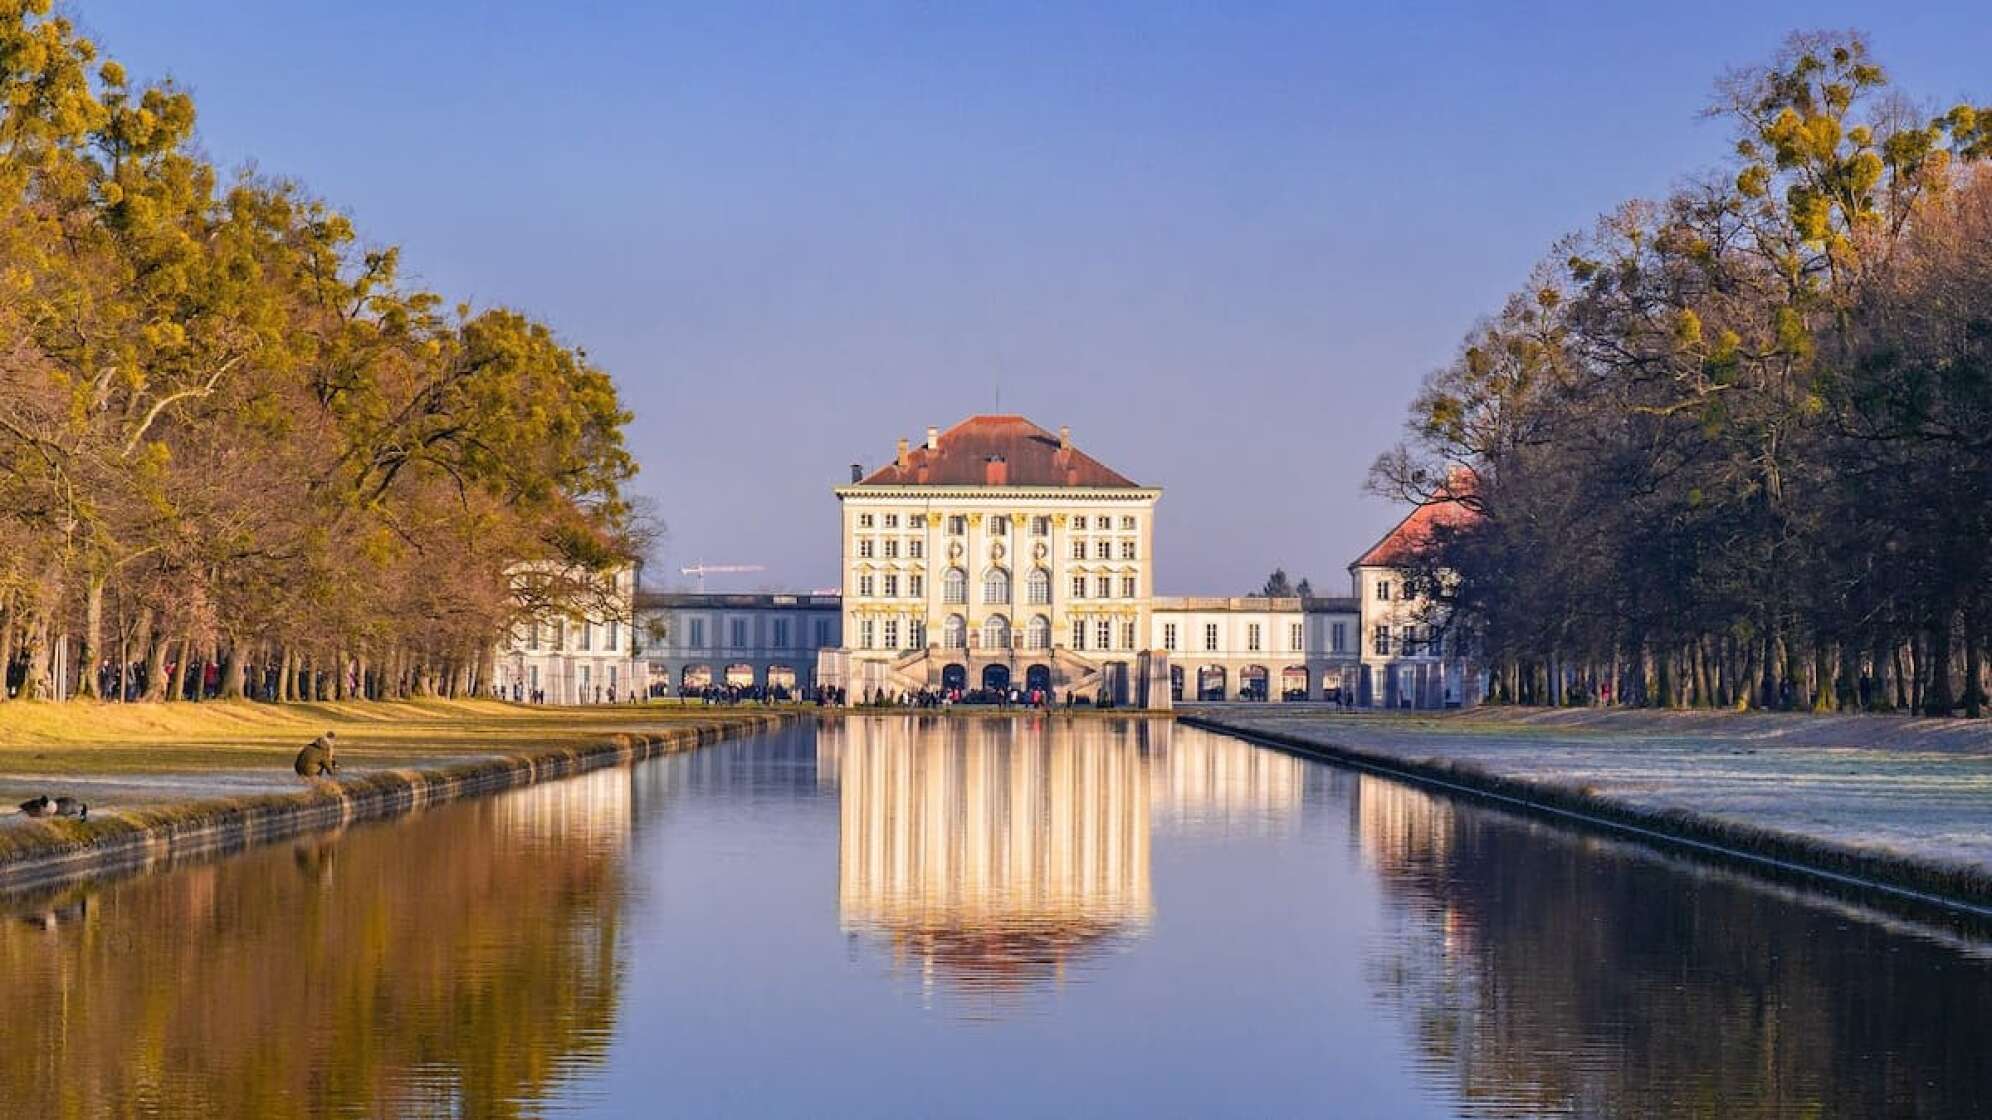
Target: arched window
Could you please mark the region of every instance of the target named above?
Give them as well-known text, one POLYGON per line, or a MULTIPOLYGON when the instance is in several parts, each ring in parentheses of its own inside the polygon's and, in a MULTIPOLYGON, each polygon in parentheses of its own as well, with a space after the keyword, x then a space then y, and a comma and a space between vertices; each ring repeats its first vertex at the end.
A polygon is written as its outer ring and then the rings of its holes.
POLYGON ((1032 605, 1049 605, 1051 598, 1051 575, 1047 569, 1040 567, 1033 569, 1027 579, 1027 588, 1028 602, 1032 605))
POLYGON ((948 648, 966 648, 966 626, 965 619, 959 613, 947 617, 944 626, 944 639, 943 644, 948 648))
POLYGON ((1027 645, 1033 649, 1048 649, 1051 643, 1051 623, 1048 617, 1040 614, 1032 618, 1028 626, 1027 635, 1027 645))
POLYGON ((988 604, 1008 604, 1011 600, 1011 580, 1008 571, 1002 568, 992 568, 985 573, 983 584, 983 603, 988 604))
POLYGON ((1003 615, 997 614, 988 618, 983 625, 982 644, 985 649, 1004 649, 1010 645, 1010 629, 1007 618, 1003 615))
POLYGON ((966 603, 966 572, 959 568, 951 568, 945 574, 943 587, 945 603, 958 604, 966 603))

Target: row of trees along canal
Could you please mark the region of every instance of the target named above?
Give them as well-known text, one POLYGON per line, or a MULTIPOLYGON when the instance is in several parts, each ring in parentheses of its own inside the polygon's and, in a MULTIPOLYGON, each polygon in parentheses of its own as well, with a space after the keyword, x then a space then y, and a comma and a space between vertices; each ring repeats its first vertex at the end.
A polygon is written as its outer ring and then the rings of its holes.
POLYGON ((1489 666, 1495 699, 1527 703, 1620 702, 1645 705, 1903 709, 1980 714, 1992 599, 1992 164, 1992 108, 1922 106, 1891 88, 1859 35, 1795 35, 1771 63, 1724 77, 1710 113, 1736 130, 1734 161, 1661 200, 1628 203, 1558 246, 1500 311, 1471 331, 1456 359, 1432 375, 1412 407, 1408 440, 1373 467, 1372 488, 1417 502, 1456 500, 1478 516, 1437 518, 1411 582, 1489 666))
POLYGON ((524 605, 578 605, 595 580, 542 577, 523 587, 514 572, 600 569, 629 548, 630 515, 619 489, 634 470, 621 438, 626 417, 609 377, 539 324, 508 310, 473 310, 400 283, 396 250, 365 248, 348 219, 290 181, 220 175, 193 147, 194 102, 171 84, 136 86, 42 0, 0 5, 0 665, 18 696, 51 695, 55 661, 68 660, 77 694, 99 693, 99 665, 129 665, 147 700, 177 696, 217 668, 224 696, 274 678, 277 697, 350 695, 387 696, 476 689, 490 642, 524 605))

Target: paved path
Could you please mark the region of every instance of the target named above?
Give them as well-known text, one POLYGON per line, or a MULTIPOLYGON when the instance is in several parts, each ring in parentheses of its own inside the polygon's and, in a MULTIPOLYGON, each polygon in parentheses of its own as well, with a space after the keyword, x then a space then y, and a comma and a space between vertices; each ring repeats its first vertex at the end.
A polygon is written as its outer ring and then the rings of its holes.
POLYGON ((1258 704, 1189 708, 1185 710, 1244 730, 1267 732, 1411 763, 1464 762, 1492 776, 1582 791, 1642 812, 1681 812, 1868 853, 1968 871, 1992 883, 1992 721, 1926 720, 1879 716, 1625 712, 1470 712, 1423 718, 1337 714, 1326 710, 1258 704))

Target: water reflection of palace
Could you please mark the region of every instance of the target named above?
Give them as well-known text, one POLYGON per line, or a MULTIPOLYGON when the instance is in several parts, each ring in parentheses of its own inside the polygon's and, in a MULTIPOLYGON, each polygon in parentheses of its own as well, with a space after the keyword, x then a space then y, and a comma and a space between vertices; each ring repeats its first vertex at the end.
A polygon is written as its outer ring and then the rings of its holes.
POLYGON ((892 717, 824 723, 818 731, 818 779, 838 785, 840 802, 839 911, 844 928, 882 936, 897 956, 967 989, 1011 988, 1060 976, 1075 956, 1142 932, 1152 915, 1150 844, 1154 821, 1226 822, 1289 815, 1300 807, 1299 762, 1239 742, 1146 721, 1032 719, 974 720, 892 717))

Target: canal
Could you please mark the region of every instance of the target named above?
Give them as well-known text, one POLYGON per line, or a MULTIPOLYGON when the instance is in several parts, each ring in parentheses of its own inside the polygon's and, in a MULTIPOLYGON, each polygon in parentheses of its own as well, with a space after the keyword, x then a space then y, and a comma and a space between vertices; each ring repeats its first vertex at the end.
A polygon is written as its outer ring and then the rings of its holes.
POLYGON ((823 722, 149 875, 0 899, 0 1094, 7 1115, 310 1116, 430 1115, 1161 1116, 1972 1116, 1992 1113, 1992 941, 1969 929, 1901 917, 1160 721, 890 718, 823 722))

